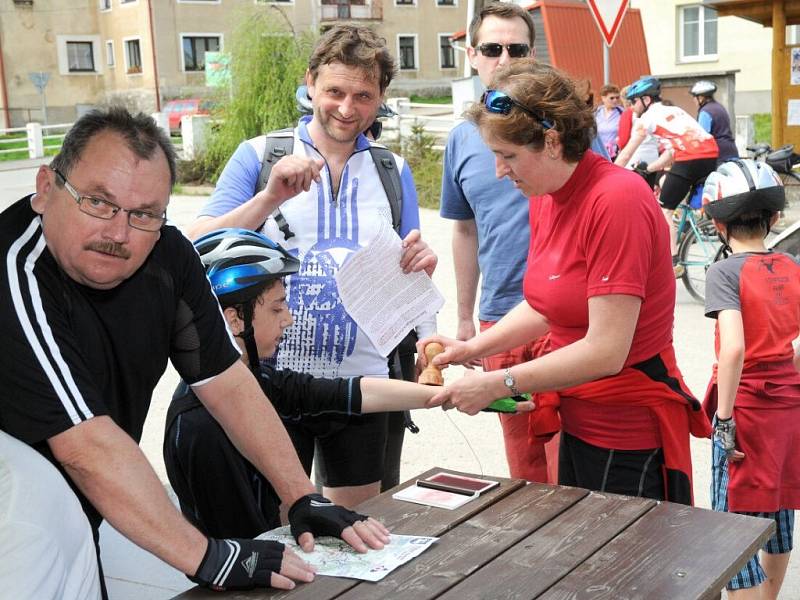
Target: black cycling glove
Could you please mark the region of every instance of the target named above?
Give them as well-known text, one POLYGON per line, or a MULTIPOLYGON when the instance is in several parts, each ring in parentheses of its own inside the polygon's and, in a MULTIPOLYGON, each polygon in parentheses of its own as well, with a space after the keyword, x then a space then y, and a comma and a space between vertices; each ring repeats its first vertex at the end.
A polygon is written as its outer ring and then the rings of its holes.
POLYGON ((714 434, 719 440, 728 457, 729 457, 735 452, 736 425, 732 416, 727 419, 721 419, 717 416, 717 421, 714 428, 714 434))
POLYGON ((191 581, 218 591, 251 589, 255 587, 271 587, 271 573, 280 573, 285 545, 274 541, 247 539, 219 539, 209 538, 207 551, 195 575, 188 577, 191 581))
POLYGON ((633 170, 642 177, 647 180, 650 174, 647 169, 648 163, 644 161, 640 161, 634 166, 633 170))
POLYGON ((368 517, 334 504, 328 499, 319 494, 314 493, 302 497, 295 502, 289 510, 288 516, 292 534, 298 542, 301 534, 309 532, 316 536, 323 535, 340 537, 343 530, 358 521, 365 521, 368 517))

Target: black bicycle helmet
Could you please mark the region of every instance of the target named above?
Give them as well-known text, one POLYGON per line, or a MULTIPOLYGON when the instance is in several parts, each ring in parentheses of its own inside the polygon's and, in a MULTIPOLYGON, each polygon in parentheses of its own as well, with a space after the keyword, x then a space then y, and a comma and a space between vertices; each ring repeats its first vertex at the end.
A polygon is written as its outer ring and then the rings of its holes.
POLYGON ((210 232, 199 238, 194 242, 214 291, 221 305, 225 307, 249 301, 257 297, 267 282, 295 273, 299 270, 300 261, 291 255, 279 245, 260 233, 238 228, 227 228, 210 232))
POLYGON ((715 92, 716 92, 717 88, 716 84, 710 81, 706 80, 700 80, 695 82, 691 89, 689 93, 693 96, 703 96, 712 97, 715 92))
POLYGON ((722 164, 707 177, 703 190, 703 203, 706 214, 722 223, 728 223, 743 215, 763 211, 772 214, 783 210, 785 203, 785 192, 781 181, 773 169, 765 162, 756 162, 751 159, 733 159, 722 164))
POLYGON ((650 76, 640 78, 629 86, 626 95, 626 99, 631 100, 645 96, 656 98, 660 97, 661 87, 661 83, 656 77, 650 76))

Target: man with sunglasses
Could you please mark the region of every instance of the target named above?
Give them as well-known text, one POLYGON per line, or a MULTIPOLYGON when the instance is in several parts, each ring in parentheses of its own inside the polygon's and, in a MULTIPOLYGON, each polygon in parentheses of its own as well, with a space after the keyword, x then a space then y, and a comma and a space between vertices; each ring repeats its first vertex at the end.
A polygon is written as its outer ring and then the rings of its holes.
MULTIPOLYGON (((132 116, 123 108, 89 112, 78 120, 65 138, 60 153, 37 173, 35 194, 22 199, 0 214, 0 252, 5 260, 0 277, 0 337, 6 347, 0 358, 0 429, 35 449, 59 469, 80 499, 97 543, 99 526, 104 517, 125 536, 201 584, 218 589, 242 589, 256 586, 294 588, 294 581, 311 581, 314 572, 296 555, 282 546, 260 540, 208 538, 186 521, 175 508, 138 445, 153 392, 169 360, 248 459, 271 481, 283 502, 291 507, 289 521, 306 550, 314 544, 310 532, 338 533, 360 551, 385 544, 387 530, 377 522, 337 506, 315 494, 286 433, 252 373, 242 363, 193 246, 174 226, 166 222, 166 210, 176 171, 174 150, 168 137, 145 115, 132 116)), ((35 566, 23 565, 14 576, 30 577, 29 589, 36 589, 46 555, 35 566)), ((53 493, 53 511, 62 511, 63 494, 53 493)), ((22 532, 18 532, 20 548, 32 545, 22 532)), ((2 561, 20 559, 17 552, 2 561)))
MULTIPOLYGON (((522 300, 522 279, 525 269, 529 232, 527 197, 507 178, 495 179, 495 159, 472 123, 465 121, 452 130, 445 151, 440 214, 454 220, 453 251, 457 287, 458 339, 467 340, 475 336, 474 312, 479 278, 483 278, 478 315, 481 329, 489 328, 522 300)), ((535 37, 534 23, 528 11, 515 4, 494 2, 483 6, 469 26, 470 44, 467 49, 467 56, 484 86, 490 87, 496 69, 512 60, 532 56, 535 37)), ((528 418, 524 415, 500 415, 510 475, 536 481, 555 481, 555 461, 549 478, 544 445, 529 443, 528 418)), ((542 344, 535 341, 523 346, 482 360, 484 370, 504 369, 531 360, 542 344)), ((488 100, 500 111, 509 99, 495 92, 488 100)), ((557 453, 557 441, 553 448, 557 453)))

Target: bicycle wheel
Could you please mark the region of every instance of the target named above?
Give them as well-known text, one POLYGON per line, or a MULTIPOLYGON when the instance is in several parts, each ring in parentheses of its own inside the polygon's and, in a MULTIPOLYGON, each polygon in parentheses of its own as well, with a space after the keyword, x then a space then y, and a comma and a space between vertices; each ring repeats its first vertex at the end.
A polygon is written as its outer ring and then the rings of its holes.
POLYGON ((684 272, 682 280, 687 290, 694 300, 700 303, 704 303, 705 293, 705 278, 708 267, 722 256, 722 243, 711 221, 707 219, 702 219, 697 224, 697 229, 691 228, 681 242, 679 249, 680 262, 684 267, 684 272))

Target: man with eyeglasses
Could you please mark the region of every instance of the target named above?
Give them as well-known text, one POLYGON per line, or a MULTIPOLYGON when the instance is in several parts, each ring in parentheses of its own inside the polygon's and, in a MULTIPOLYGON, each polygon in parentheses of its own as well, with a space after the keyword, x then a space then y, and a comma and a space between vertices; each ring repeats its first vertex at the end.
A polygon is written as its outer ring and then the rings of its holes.
MULTIPOLYGON (((478 315, 481 330, 491 327, 522 300, 522 279, 525 269, 529 237, 528 198, 507 178, 494 178, 495 160, 472 123, 464 121, 451 131, 445 151, 440 215, 454 221, 452 244, 457 287, 458 339, 467 340, 476 335, 474 312, 479 278, 483 278, 478 315)), ((516 4, 495 2, 485 5, 474 18, 469 28, 471 46, 467 46, 467 56, 484 86, 489 89, 496 69, 512 60, 532 56, 535 37, 534 23, 528 11, 516 4)), ((528 416, 500 414, 509 469, 512 476, 540 482, 555 481, 557 441, 547 446, 552 449, 552 459, 548 461, 544 445, 529 443, 528 416), (548 475, 548 462, 553 466, 548 475)), ((514 365, 531 360, 543 343, 537 340, 507 352, 483 359, 482 365, 485 370, 507 369, 514 365)), ((502 103, 504 99, 492 97, 493 101, 502 103)))
MULTIPOLYGON (((257 586, 292 589, 295 581, 313 580, 313 569, 281 544, 257 540, 208 538, 186 521, 171 502, 138 445, 154 388, 170 361, 246 457, 268 478, 290 510, 292 529, 306 550, 314 545, 311 531, 339 535, 361 552, 388 542, 387 530, 376 521, 337 506, 315 493, 279 420, 251 372, 242 363, 193 246, 165 217, 175 173, 175 154, 168 137, 145 115, 132 116, 123 108, 91 112, 77 121, 66 137, 59 154, 36 174, 36 192, 0 213, 0 251, 5 259, 0 281, 0 336, 5 346, 0 363, 0 429, 37 450, 61 471, 79 498, 97 539, 103 517, 125 536, 201 584, 217 589, 243 589, 257 586)), ((30 590, 50 571, 39 564, 21 564, 14 577, 30 577, 30 590)), ((23 558, 16 552, 0 557, 6 567, 23 558)), ((64 495, 53 492, 52 511, 60 511, 64 495)), ((20 548, 32 546, 24 532, 16 531, 20 548)))

